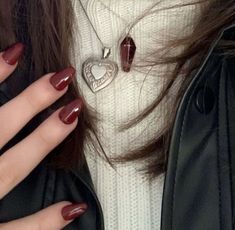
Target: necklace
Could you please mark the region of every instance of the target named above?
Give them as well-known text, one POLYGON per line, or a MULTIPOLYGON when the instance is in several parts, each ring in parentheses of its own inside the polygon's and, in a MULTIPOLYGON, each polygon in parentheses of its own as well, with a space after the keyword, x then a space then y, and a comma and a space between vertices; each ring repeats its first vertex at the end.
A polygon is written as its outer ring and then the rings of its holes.
MULTIPOLYGON (((80 0, 79 1, 81 6, 97 38, 100 42, 102 46, 102 57, 100 58, 90 57, 83 63, 82 68, 83 77, 89 87, 94 93, 104 88, 111 83, 116 76, 118 72, 118 65, 114 61, 108 60, 111 53, 111 50, 114 45, 110 47, 105 46, 103 42, 97 32, 86 11, 84 6, 80 0)), ((120 44, 120 48, 121 66, 123 71, 128 72, 130 71, 131 67, 134 57, 136 49, 135 43, 133 39, 130 35, 130 32, 135 25, 157 4, 155 2, 154 5, 148 8, 139 16, 125 28, 126 35, 120 44)), ((109 9, 109 11, 116 15, 124 21, 117 13, 109 9)), ((102 5, 106 8, 108 7, 101 2, 102 5)))

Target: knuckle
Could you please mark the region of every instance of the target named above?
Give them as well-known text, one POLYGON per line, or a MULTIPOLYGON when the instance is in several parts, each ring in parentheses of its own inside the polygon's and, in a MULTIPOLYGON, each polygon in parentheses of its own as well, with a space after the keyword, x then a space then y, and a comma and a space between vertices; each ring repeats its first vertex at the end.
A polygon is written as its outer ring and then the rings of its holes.
MULTIPOLYGON (((4 173, 3 170, 0 169, 0 199, 2 199, 5 194, 5 193, 8 189, 14 185, 16 179, 14 177, 12 173, 8 174, 10 173, 4 173)), ((5 171, 7 172, 6 169, 5 171)))
POLYGON ((52 139, 51 135, 47 135, 50 133, 45 133, 44 131, 40 129, 38 132, 38 137, 40 141, 44 147, 50 148, 54 145, 53 138, 52 139))
POLYGON ((2 223, 0 225, 0 230, 10 230, 10 226, 9 228, 8 224, 2 223))
POLYGON ((40 220, 36 222, 35 226, 35 230, 45 230, 45 227, 43 221, 40 221, 40 220))
POLYGON ((47 124, 49 125, 46 125, 40 129, 39 130, 38 134, 40 139, 43 144, 49 148, 53 147, 60 142, 60 141, 64 135, 64 131, 59 127, 55 125, 47 124))
POLYGON ((48 228, 45 228, 46 218, 47 217, 45 217, 41 215, 40 216, 40 211, 36 213, 35 213, 30 216, 26 217, 27 218, 28 218, 27 222, 27 226, 31 228, 29 229, 38 230, 44 230, 48 228))
POLYGON ((55 92, 57 91, 53 91, 51 86, 45 82, 44 81, 42 82, 36 82, 29 86, 29 87, 23 94, 24 99, 28 106, 34 111, 38 111, 42 108, 49 105, 54 101, 57 99, 58 95, 55 92))
POLYGON ((38 107, 38 103, 33 99, 33 95, 30 95, 30 96, 26 94, 25 93, 23 100, 24 100, 24 104, 33 111, 37 111, 39 106, 38 107))

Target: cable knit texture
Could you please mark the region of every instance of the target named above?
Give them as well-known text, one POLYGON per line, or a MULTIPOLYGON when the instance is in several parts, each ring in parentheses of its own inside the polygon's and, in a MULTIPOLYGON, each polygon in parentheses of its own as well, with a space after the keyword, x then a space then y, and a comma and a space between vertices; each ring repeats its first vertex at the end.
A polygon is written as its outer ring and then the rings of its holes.
MULTIPOLYGON (((81 0, 92 22, 104 44, 108 47, 112 46, 112 53, 110 59, 118 63, 119 71, 114 81, 104 89, 94 94, 88 87, 81 75, 82 64, 88 57, 102 57, 102 47, 87 19, 78 0, 73 1, 77 24, 74 63, 78 71, 77 79, 80 90, 88 104, 95 109, 102 119, 98 123, 98 133, 104 148, 108 156, 116 156, 126 151, 143 145, 149 140, 155 137, 164 120, 164 110, 159 108, 136 126, 122 132, 118 132, 119 125, 136 116, 153 101, 159 93, 164 82, 164 72, 167 66, 160 66, 154 67, 155 71, 149 67, 145 68, 139 68, 135 67, 128 73, 121 71, 118 43, 121 35, 128 23, 134 21, 145 9, 154 4, 155 0, 81 0), (110 12, 108 8, 115 12, 110 12)), ((85 151, 95 188, 103 209, 106 230, 160 230, 162 191, 163 193, 164 174, 150 182, 139 170, 145 163, 132 162, 124 164, 117 164, 115 170, 99 157, 94 149, 92 149, 87 141, 85 151)), ((138 23, 131 31, 131 35, 135 41, 137 48, 133 66, 140 64, 144 60, 152 59, 148 54, 163 45, 169 37, 180 36, 191 32, 192 26, 188 26, 195 16, 196 9, 195 5, 168 10, 163 10, 147 16, 138 23)), ((163 0, 154 9, 158 9, 187 2, 184 0, 163 0)))

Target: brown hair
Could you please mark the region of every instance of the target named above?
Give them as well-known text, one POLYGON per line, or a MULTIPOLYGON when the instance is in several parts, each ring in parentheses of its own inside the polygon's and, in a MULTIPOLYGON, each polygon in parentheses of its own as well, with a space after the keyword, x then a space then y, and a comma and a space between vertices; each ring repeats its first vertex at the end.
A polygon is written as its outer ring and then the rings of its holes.
MULTIPOLYGON (((169 97, 169 92, 178 78, 182 76, 181 72, 187 66, 186 72, 183 76, 183 80, 177 95, 173 102, 167 106, 167 112, 172 115, 167 117, 164 128, 160 130, 157 136, 143 147, 130 151, 123 156, 113 159, 109 159, 105 154, 96 132, 96 124, 97 118, 87 104, 81 114, 77 127, 61 144, 54 149, 50 155, 54 164, 58 167, 63 169, 78 168, 82 167, 85 161, 84 152, 84 141, 89 138, 100 155, 105 157, 111 164, 116 161, 121 162, 136 160, 151 160, 145 170, 151 177, 156 176, 165 171, 167 159, 167 155, 172 128, 178 104, 193 75, 193 71, 197 69, 209 48, 211 43, 216 39, 221 28, 231 23, 234 18, 234 10, 235 4, 233 0, 227 0, 211 1, 205 0, 193 4, 207 4, 199 18, 196 22, 192 33, 185 37, 169 43, 165 49, 165 54, 160 60, 158 56, 151 65, 174 63, 175 67, 173 73, 167 78, 167 82, 158 98, 157 97, 151 105, 138 116, 127 124, 124 124, 121 130, 126 129, 135 125, 142 120, 158 106, 164 98, 169 97), (184 52, 176 55, 168 55, 168 50, 182 45, 185 47, 184 52), (96 136, 95 140, 92 136, 96 136)), ((23 89, 46 73, 60 70, 70 65, 70 50, 73 44, 73 23, 74 21, 72 3, 66 0, 10 0, 8 1, 0 0, 0 50, 17 41, 23 42, 26 46, 25 55, 17 70, 11 77, 6 80, 11 97, 15 96, 23 89)), ((28 133, 50 114, 59 107, 64 105, 79 95, 78 87, 75 80, 66 94, 51 106, 36 116, 27 126, 28 128, 24 135, 28 133)), ((177 7, 183 7, 187 4, 185 4, 177 7)), ((224 42, 222 46, 227 46, 224 42)))

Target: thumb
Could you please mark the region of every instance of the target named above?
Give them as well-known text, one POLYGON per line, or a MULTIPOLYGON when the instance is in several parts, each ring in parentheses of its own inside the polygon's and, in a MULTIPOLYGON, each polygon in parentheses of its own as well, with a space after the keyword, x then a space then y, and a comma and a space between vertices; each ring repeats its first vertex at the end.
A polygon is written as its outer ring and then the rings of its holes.
POLYGON ((3 230, 33 230, 31 229, 38 230, 57 230, 62 229, 74 219, 78 217, 84 213, 87 209, 87 205, 85 203, 81 203, 73 204, 63 201, 65 202, 60 202, 42 210, 32 215, 19 219, 5 223, 0 225, 0 229, 3 230))

